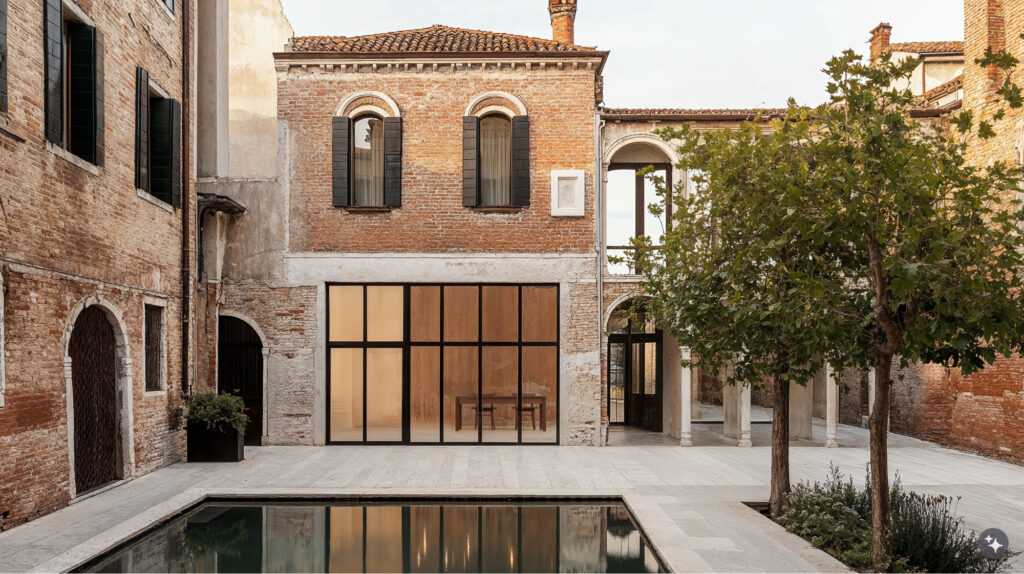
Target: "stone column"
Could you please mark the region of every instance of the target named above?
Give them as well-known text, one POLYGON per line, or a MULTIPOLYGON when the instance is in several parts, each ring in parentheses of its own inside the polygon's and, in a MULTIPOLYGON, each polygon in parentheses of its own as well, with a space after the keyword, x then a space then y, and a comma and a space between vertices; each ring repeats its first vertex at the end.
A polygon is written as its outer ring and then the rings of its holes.
POLYGON ((744 384, 741 390, 738 394, 740 403, 739 406, 740 420, 738 441, 737 446, 744 447, 752 447, 751 436, 751 413, 752 391, 750 384, 744 384))
MULTIPOLYGON (((680 439, 680 446, 688 447, 692 445, 692 432, 691 428, 692 416, 691 400, 692 394, 692 368, 683 364, 681 368, 680 387, 681 414, 680 439)), ((691 361, 691 352, 689 348, 685 347, 680 347, 680 354, 682 361, 691 361)))
POLYGON ((790 382, 789 419, 789 429, 791 439, 811 439, 813 426, 813 383, 802 385, 790 382))
POLYGON ((269 359, 269 348, 265 346, 262 349, 262 396, 263 394, 262 404, 263 410, 262 415, 262 429, 261 444, 265 446, 269 444, 269 431, 268 427, 269 421, 269 406, 268 402, 269 396, 268 381, 269 359))
POLYGON ((839 413, 839 393, 838 378, 829 363, 825 363, 826 409, 826 448, 838 448, 837 432, 839 413))

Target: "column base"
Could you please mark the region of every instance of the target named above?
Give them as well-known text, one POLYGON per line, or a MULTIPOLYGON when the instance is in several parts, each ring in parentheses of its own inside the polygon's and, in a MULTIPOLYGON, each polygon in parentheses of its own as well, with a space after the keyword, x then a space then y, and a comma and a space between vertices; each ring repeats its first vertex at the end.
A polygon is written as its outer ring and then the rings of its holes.
POLYGON ((684 436, 680 438, 680 446, 683 447, 691 447, 693 446, 691 437, 689 436, 685 436, 684 434, 684 436))
POLYGON ((834 439, 829 439, 831 440, 827 440, 825 444, 825 448, 838 448, 839 446, 838 441, 834 439))
POLYGON ((737 443, 738 448, 739 447, 752 447, 752 443, 750 439, 739 439, 737 443))

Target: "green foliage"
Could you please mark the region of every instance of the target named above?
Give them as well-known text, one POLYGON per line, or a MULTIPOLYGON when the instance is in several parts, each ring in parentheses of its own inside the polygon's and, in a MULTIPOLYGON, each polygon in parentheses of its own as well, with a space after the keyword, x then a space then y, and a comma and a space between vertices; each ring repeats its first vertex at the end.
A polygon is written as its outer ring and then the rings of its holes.
POLYGON ((225 431, 229 428, 233 428, 243 434, 249 418, 245 414, 245 408, 243 399, 232 395, 208 392, 195 394, 187 400, 187 411, 185 417, 189 424, 198 424, 219 432, 225 431))
MULTIPOLYGON (((894 559, 889 571, 900 572, 1001 572, 1009 569, 1009 560, 1016 554, 1008 553, 998 560, 988 560, 978 551, 976 534, 965 530, 962 519, 957 517, 949 497, 926 495, 904 490, 898 478, 890 489, 893 520, 894 559)), ((871 497, 869 487, 857 489, 851 479, 847 480, 833 465, 824 483, 799 483, 790 495, 790 507, 777 521, 789 531, 800 536, 852 568, 861 571, 872 570, 870 553, 871 537, 871 497)))

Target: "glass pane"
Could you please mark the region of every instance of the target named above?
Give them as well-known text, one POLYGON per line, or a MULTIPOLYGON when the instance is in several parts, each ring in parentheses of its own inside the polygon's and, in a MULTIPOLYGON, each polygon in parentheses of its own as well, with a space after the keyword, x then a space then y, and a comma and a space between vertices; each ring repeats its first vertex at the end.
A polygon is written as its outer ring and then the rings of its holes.
POLYGON ((558 507, 523 506, 521 513, 521 531, 522 535, 521 546, 521 557, 520 572, 557 572, 558 540, 555 534, 555 529, 558 523, 558 507))
POLYGON ((383 121, 375 117, 363 117, 354 122, 353 131, 352 183, 352 206, 383 206, 384 146, 383 121))
POLYGON ((441 292, 440 287, 420 287, 412 286, 410 290, 410 336, 412 342, 440 342, 440 302, 441 292))
MULTIPOLYGON (((483 389, 481 397, 480 415, 482 420, 484 442, 516 442, 518 438, 518 426, 516 421, 518 392, 518 347, 483 347, 482 352, 482 377, 483 389)), ((523 418, 528 421, 536 414, 524 405, 523 418)))
POLYGON ((446 342, 476 342, 479 338, 478 311, 479 301, 478 287, 473 286, 446 286, 444 290, 444 337, 446 342))
POLYGON ((523 342, 557 342, 558 307, 557 287, 547 287, 526 286, 522 287, 522 308, 523 342))
POLYGON ((504 572, 517 573, 518 560, 518 508, 510 506, 484 506, 481 510, 481 540, 482 572, 497 573, 504 572))
POLYGON ((331 384, 330 436, 329 441, 363 441, 363 349, 330 349, 331 355, 330 374, 331 384))
POLYGON ((556 347, 522 347, 522 408, 523 442, 543 442, 552 443, 557 441, 557 410, 558 352, 556 347))
POLYGON ((446 347, 444 351, 444 438, 444 442, 478 442, 478 349, 474 347, 446 347))
POLYGON ((410 347, 410 420, 411 442, 440 442, 440 347, 410 347))
POLYGON ((410 562, 409 567, 409 572, 443 572, 442 557, 439 541, 441 533, 439 531, 441 509, 437 506, 410 506, 409 511, 409 537, 407 550, 410 562))
POLYGON ((363 286, 329 286, 329 305, 330 309, 329 324, 329 337, 331 341, 346 342, 363 341, 363 286))
POLYGON ((347 573, 363 571, 363 508, 359 506, 337 506, 328 508, 329 514, 329 572, 347 573))
POLYGON ((658 359, 657 352, 657 343, 651 342, 644 344, 645 359, 644 386, 644 393, 648 395, 655 395, 656 393, 658 359))
POLYGON ((367 318, 367 341, 382 341, 399 342, 403 341, 404 335, 403 323, 404 319, 404 289, 400 286, 367 286, 366 290, 367 318))
POLYGON ((402 349, 381 348, 371 348, 366 350, 366 389, 367 411, 367 441, 402 441, 402 349))
POLYGON ((631 373, 631 393, 635 395, 639 394, 643 394, 644 376, 644 351, 642 343, 632 343, 631 348, 631 373))
POLYGON ((478 539, 479 529, 478 506, 444 506, 443 511, 443 572, 480 572, 478 539))
POLYGON ((517 342, 519 313, 518 304, 518 287, 498 286, 484 286, 482 293, 482 325, 483 341, 490 342, 517 342))
POLYGON ((606 235, 607 245, 614 246, 630 246, 630 241, 636 234, 636 176, 634 170, 625 169, 609 171, 606 196, 607 208, 607 224, 606 235))
POLYGON ((403 557, 401 551, 395 551, 402 548, 403 532, 402 506, 382 506, 368 505, 365 507, 366 537, 365 562, 366 566, 365 572, 403 572, 403 557))
POLYGON ((507 118, 500 116, 489 116, 480 120, 480 203, 484 206, 503 206, 511 204, 510 182, 511 178, 511 122, 507 118))
MULTIPOLYGON (((663 213, 657 216, 653 215, 648 207, 652 204, 661 204, 664 211, 664 203, 657 193, 655 184, 646 177, 644 179, 644 229, 645 235, 649 236, 654 244, 659 245, 662 243, 661 238, 665 232, 665 214, 663 213)), ((652 174, 664 178, 666 178, 666 170, 660 170, 652 174)))
POLYGON ((625 345, 621 343, 612 343, 609 348, 609 369, 608 376, 609 384, 608 415, 610 423, 624 423, 625 409, 625 377, 626 373, 625 354, 625 345))

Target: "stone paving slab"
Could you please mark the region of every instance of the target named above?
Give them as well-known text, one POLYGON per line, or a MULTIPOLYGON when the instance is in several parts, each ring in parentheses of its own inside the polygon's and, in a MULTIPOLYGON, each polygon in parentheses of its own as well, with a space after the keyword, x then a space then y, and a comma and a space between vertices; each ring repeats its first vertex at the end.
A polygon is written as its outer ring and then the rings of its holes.
MULTIPOLYGON (((0 534, 0 571, 63 571, 77 565, 208 496, 293 496, 312 497, 349 496, 521 496, 525 497, 622 496, 672 570, 682 572, 727 571, 762 572, 846 571, 841 564, 743 504, 768 499, 770 453, 767 447, 742 448, 729 446, 691 447, 646 445, 625 447, 433 446, 258 447, 246 449, 247 460, 236 464, 179 464, 157 471, 0 534)), ((995 525, 1008 533, 1013 547, 1024 547, 1024 468, 906 438, 894 436, 889 465, 909 489, 960 497, 957 508, 969 527, 979 531, 995 525)), ((832 463, 861 483, 868 454, 863 446, 832 449, 811 445, 791 448, 792 480, 823 480, 832 463)), ((864 444, 867 431, 845 426, 839 435, 851 444, 864 444)))

